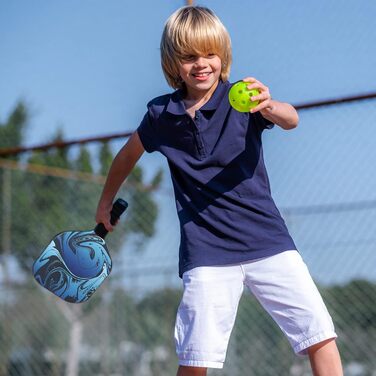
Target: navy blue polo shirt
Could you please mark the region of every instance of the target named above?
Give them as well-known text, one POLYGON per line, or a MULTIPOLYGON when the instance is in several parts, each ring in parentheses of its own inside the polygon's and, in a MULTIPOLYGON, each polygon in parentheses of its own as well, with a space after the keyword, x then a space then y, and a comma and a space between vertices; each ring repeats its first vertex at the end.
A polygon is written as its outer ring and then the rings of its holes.
POLYGON ((193 119, 186 113, 181 90, 156 98, 147 104, 148 110, 137 130, 142 143, 147 152, 159 151, 167 158, 173 185, 178 216, 180 222, 181 240, 179 254, 179 273, 180 277, 186 271, 199 266, 234 264, 276 254, 296 247, 272 198, 269 182, 264 162, 261 139, 263 130, 273 125, 258 113, 239 113, 231 107, 228 100, 228 92, 231 86, 229 82, 220 82, 209 101, 197 111, 193 119))

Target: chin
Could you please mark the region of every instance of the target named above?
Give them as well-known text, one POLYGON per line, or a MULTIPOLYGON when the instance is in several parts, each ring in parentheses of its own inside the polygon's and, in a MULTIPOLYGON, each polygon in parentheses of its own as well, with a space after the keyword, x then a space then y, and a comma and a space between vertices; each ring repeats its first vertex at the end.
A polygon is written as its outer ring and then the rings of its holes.
POLYGON ((210 82, 208 81, 207 83, 207 81, 196 84, 195 87, 202 90, 206 90, 210 89, 213 85, 217 83, 217 80, 210 80, 210 82))

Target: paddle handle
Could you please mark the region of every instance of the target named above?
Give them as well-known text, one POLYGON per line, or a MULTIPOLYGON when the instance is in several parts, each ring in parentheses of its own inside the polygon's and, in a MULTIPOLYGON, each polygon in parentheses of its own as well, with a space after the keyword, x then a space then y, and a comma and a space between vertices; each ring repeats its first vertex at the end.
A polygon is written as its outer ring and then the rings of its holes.
MULTIPOLYGON (((123 213, 127 208, 128 207, 128 203, 124 200, 120 198, 118 198, 114 203, 110 213, 111 218, 110 219, 110 224, 115 225, 118 220, 123 213)), ((100 223, 95 226, 94 232, 103 239, 104 239, 108 232, 103 223, 100 223)))

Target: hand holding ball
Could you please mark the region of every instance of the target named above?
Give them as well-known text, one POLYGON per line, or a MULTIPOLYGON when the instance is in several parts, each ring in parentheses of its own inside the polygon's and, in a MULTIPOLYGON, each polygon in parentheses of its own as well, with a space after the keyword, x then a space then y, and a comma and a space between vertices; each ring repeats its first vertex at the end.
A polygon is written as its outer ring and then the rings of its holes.
POLYGON ((248 112, 259 104, 259 101, 251 101, 251 97, 259 95, 260 93, 258 89, 248 89, 247 86, 251 84, 249 82, 239 81, 233 85, 229 92, 229 101, 232 107, 236 110, 240 112, 248 112))

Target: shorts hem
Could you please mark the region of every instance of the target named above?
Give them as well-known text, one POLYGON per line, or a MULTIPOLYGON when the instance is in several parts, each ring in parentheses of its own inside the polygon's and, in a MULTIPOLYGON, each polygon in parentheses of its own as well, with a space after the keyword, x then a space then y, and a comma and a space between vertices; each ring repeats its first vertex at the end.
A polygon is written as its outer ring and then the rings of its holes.
POLYGON ((222 369, 223 367, 223 363, 221 362, 203 361, 193 360, 189 360, 185 359, 183 360, 179 359, 179 365, 183 366, 200 367, 207 368, 211 368, 222 369))
POLYGON ((331 331, 325 331, 327 332, 322 332, 310 338, 305 340, 296 346, 294 348, 294 352, 298 355, 299 355, 303 356, 308 354, 308 348, 314 345, 329 339, 332 339, 337 338, 337 334, 335 332, 331 331))

